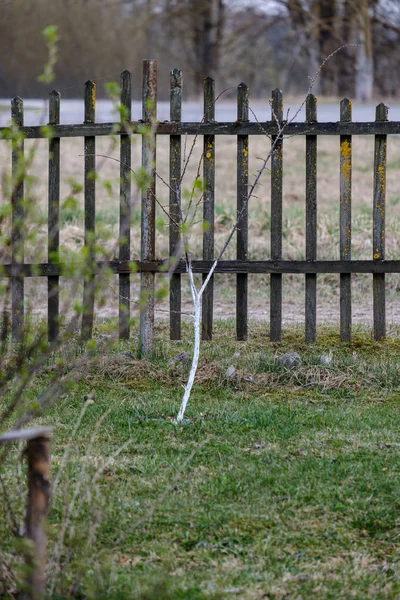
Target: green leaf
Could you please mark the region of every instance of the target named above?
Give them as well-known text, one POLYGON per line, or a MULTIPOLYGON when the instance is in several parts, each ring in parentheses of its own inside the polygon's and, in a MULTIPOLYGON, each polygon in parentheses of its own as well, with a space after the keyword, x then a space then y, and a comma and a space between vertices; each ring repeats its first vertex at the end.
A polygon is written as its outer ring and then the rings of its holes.
POLYGON ((49 25, 43 29, 42 33, 45 38, 48 45, 53 45, 59 40, 58 31, 58 26, 56 25, 49 25))

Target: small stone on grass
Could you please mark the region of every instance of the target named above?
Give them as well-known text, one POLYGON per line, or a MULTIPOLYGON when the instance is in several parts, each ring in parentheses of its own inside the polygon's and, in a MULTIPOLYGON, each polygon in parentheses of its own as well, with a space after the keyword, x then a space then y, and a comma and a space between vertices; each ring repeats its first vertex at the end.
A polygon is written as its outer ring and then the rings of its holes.
POLYGON ((183 351, 182 351, 168 361, 168 368, 170 369, 174 369, 183 367, 187 362, 189 360, 189 356, 187 352, 183 351))
POLYGON ((130 350, 125 350, 119 353, 121 354, 119 355, 124 356, 133 360, 135 360, 135 356, 133 352, 130 350))
POLYGON ((226 377, 229 378, 233 377, 235 375, 236 371, 235 367, 232 365, 230 365, 227 370, 226 373, 226 377))
POLYGON ((302 361, 301 362, 301 358, 299 354, 295 352, 288 352, 276 360, 276 364, 291 368, 292 367, 300 366, 302 361))

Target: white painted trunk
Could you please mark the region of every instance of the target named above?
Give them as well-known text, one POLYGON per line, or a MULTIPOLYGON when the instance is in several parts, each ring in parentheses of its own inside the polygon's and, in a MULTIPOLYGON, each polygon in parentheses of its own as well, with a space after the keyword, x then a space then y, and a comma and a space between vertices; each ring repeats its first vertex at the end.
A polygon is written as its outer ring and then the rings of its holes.
POLYGON ((198 292, 195 286, 191 265, 189 265, 188 272, 194 308, 194 347, 191 367, 187 383, 185 387, 180 409, 175 422, 182 422, 193 385, 198 365, 200 350, 200 343, 201 335, 200 337, 201 314, 201 296, 198 292))

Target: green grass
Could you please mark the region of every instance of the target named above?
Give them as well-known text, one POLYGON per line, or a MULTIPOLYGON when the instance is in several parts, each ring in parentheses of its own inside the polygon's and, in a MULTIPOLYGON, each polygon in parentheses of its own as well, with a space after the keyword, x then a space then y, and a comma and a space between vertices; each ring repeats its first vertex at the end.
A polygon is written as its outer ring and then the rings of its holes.
MULTIPOLYGON (((168 359, 191 345, 188 329, 182 343, 168 342, 165 325, 159 327, 154 358, 148 363, 121 357, 117 352, 133 344, 121 344, 100 363, 86 366, 84 379, 37 422, 54 425, 53 472, 55 476, 87 394, 91 393, 93 403, 89 405, 71 447, 50 514, 50 555, 65 517, 65 507, 80 480, 79 507, 71 521, 56 569, 56 583, 52 598, 250 598, 292 599, 303 598, 398 598, 400 593, 400 445, 399 432, 400 346, 397 340, 377 343, 361 330, 350 344, 341 344, 336 334, 327 329, 320 330, 319 343, 305 345, 298 330, 287 330, 282 344, 271 344, 261 326, 255 327, 248 343, 234 342, 232 327, 218 323, 213 343, 204 343, 199 374, 187 411, 188 422, 178 427, 171 422, 179 407, 185 375, 168 371, 168 359), (300 352, 303 364, 292 371, 276 364, 276 358, 288 350, 300 352), (320 365, 319 354, 333 349, 333 363, 328 367, 320 365), (98 524, 95 539, 87 548, 87 539, 94 522, 98 524), (231 363, 238 369, 232 381, 224 374, 231 363), (117 457, 109 459, 127 440, 133 440, 117 457), (97 483, 89 483, 97 472, 97 483)), ((12 485, 17 449, 6 465, 5 480, 12 485)), ((8 557, 11 543, 3 512, 0 525, 8 557)), ((46 384, 46 369, 33 388, 33 393, 46 384)), ((15 499, 18 512, 22 515, 23 502, 15 499)))

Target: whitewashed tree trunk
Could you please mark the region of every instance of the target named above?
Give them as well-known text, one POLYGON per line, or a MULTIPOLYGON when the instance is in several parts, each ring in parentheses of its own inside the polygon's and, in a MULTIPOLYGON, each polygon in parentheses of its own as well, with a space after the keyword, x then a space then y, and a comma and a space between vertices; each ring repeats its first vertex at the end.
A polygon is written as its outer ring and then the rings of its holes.
POLYGON ((188 401, 189 400, 197 369, 200 351, 200 342, 201 336, 200 332, 201 318, 201 297, 195 286, 193 272, 189 262, 188 268, 188 272, 191 291, 194 309, 194 347, 191 367, 188 380, 185 387, 180 409, 176 421, 178 422, 182 422, 188 401))

